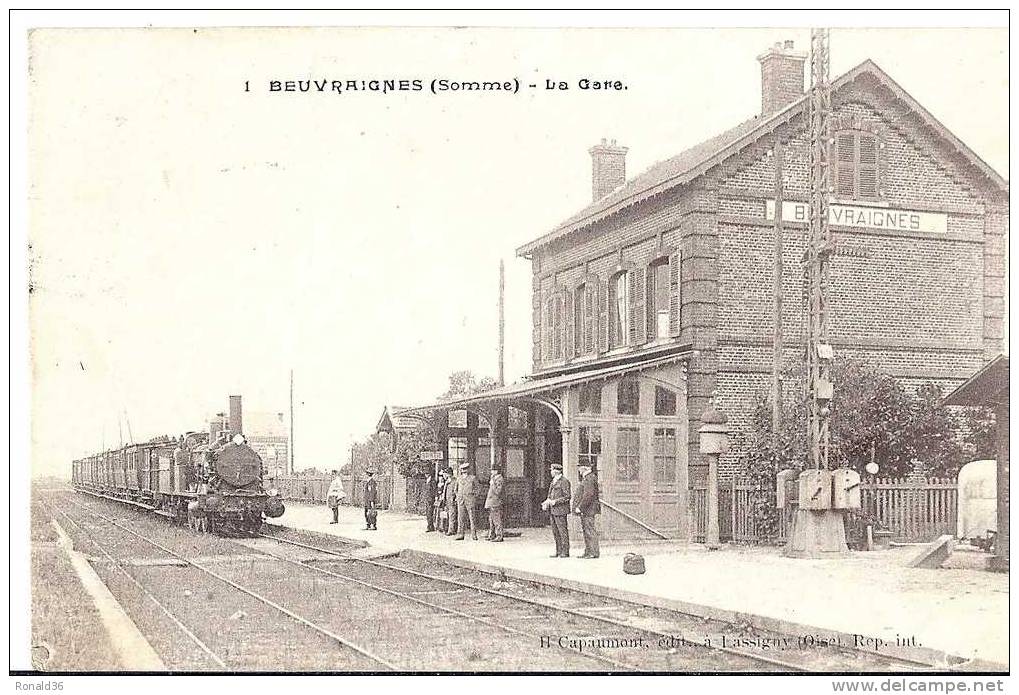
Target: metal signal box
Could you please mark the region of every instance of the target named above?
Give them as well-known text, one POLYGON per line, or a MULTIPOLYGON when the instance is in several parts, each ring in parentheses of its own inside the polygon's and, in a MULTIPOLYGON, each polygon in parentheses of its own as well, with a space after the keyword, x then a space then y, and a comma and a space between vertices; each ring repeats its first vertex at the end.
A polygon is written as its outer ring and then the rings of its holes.
POLYGON ((830 471, 814 469, 809 469, 800 473, 799 480, 799 505, 801 509, 825 510, 831 508, 832 478, 830 471))
POLYGON ((856 471, 849 469, 838 469, 832 472, 833 480, 833 509, 860 509, 862 504, 860 475, 856 471))

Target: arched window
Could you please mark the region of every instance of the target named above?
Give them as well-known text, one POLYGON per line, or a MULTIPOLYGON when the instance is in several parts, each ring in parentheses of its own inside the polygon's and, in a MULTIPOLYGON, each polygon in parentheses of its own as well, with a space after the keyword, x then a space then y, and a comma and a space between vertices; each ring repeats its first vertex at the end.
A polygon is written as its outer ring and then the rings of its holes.
POLYGON ((619 381, 617 389, 617 413, 623 415, 638 415, 640 410, 639 405, 639 384, 636 378, 630 377, 625 377, 619 381))
POLYGON ((628 274, 625 270, 612 276, 609 283, 609 343, 612 348, 626 345, 629 332, 629 302, 628 274))

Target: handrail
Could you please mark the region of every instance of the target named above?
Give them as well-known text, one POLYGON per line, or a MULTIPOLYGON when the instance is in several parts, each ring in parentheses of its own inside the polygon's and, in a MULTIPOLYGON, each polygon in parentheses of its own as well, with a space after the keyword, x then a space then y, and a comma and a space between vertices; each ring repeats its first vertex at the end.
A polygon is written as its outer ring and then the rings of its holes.
POLYGON ((638 519, 616 507, 602 499, 599 503, 609 508, 655 535, 666 540, 670 540, 670 537, 659 531, 649 526, 638 519))

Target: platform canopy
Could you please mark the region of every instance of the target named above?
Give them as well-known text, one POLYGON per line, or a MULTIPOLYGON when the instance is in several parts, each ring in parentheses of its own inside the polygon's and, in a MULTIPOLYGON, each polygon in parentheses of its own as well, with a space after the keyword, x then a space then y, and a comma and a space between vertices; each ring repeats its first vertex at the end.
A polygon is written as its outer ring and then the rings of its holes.
POLYGON ((537 399, 567 387, 610 378, 633 372, 639 372, 689 358, 693 353, 688 345, 671 345, 666 348, 649 354, 622 356, 614 363, 607 365, 601 360, 596 368, 578 366, 572 367, 568 370, 550 370, 534 375, 516 383, 497 387, 483 392, 461 397, 439 401, 432 404, 407 408, 400 411, 400 415, 425 415, 432 412, 456 409, 496 402, 508 402, 515 399, 532 398, 537 399))

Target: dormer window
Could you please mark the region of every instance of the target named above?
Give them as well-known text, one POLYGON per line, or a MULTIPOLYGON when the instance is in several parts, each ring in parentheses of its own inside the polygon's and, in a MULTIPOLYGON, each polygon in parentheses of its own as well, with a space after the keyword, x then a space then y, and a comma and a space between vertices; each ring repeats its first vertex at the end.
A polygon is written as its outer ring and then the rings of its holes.
POLYGON ((880 144, 877 135, 863 130, 842 130, 835 135, 835 178, 834 182, 835 196, 840 199, 863 200, 876 200, 880 197, 878 156, 880 144))

